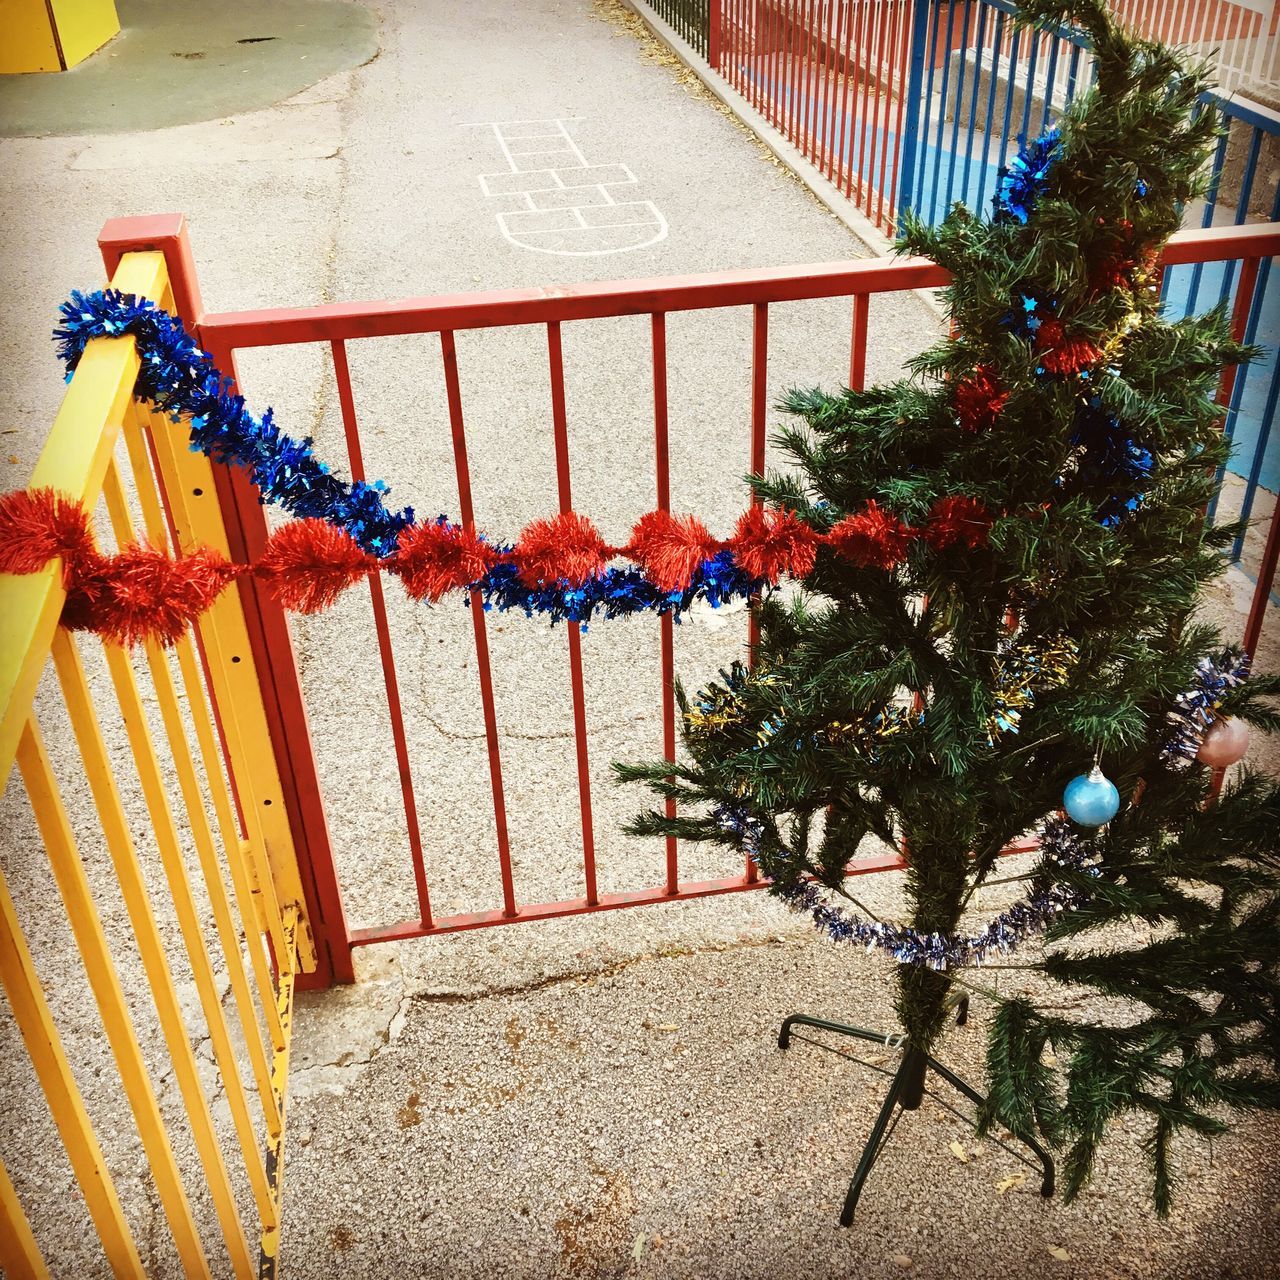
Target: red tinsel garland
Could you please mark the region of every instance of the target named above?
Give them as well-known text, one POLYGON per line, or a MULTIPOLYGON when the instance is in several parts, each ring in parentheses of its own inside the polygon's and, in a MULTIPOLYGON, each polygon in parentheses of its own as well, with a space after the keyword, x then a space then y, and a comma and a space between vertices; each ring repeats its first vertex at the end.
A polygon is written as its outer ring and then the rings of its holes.
POLYGON ((965 430, 974 434, 993 426, 1009 398, 994 371, 987 366, 979 365, 968 375, 956 380, 953 394, 960 426, 965 430))
POLYGON ((1037 331, 1035 344, 1041 365, 1047 372, 1057 375, 1067 375, 1081 372, 1097 363, 1102 354, 1101 350, 1088 339, 1067 336, 1061 322, 1055 319, 1049 319, 1042 322, 1037 331))
POLYGON ((904 558, 915 533, 895 516, 882 510, 872 499, 861 513, 843 518, 829 533, 828 540, 833 549, 840 555, 858 565, 890 570, 904 558))
POLYGON ((935 501, 927 525, 913 530, 873 500, 822 535, 789 510, 754 505, 739 518, 732 538, 721 543, 697 518, 652 511, 641 518, 625 547, 609 546, 589 519, 572 511, 530 523, 510 552, 499 552, 472 530, 443 522, 407 527, 400 535, 396 553, 382 561, 364 551, 349 534, 318 518, 289 522, 272 533, 261 557, 250 565, 235 565, 215 550, 202 547, 180 558, 144 544, 128 545, 112 556, 97 551, 87 513, 74 501, 49 489, 0 494, 0 573, 30 574, 61 558, 67 595, 62 621, 68 628, 92 631, 126 646, 148 640, 172 645, 234 579, 247 574, 265 583, 284 607, 307 614, 323 610, 360 577, 383 570, 400 577, 411 599, 432 601, 478 581, 496 563, 515 563, 522 580, 532 585, 563 582, 575 587, 603 574, 610 558, 630 557, 664 593, 687 590, 701 564, 720 551, 729 550, 745 573, 773 585, 784 575, 803 580, 812 571, 821 545, 857 566, 890 571, 905 558, 912 540, 919 538, 939 552, 958 543, 972 549, 985 544, 994 518, 978 500, 960 494, 935 501))

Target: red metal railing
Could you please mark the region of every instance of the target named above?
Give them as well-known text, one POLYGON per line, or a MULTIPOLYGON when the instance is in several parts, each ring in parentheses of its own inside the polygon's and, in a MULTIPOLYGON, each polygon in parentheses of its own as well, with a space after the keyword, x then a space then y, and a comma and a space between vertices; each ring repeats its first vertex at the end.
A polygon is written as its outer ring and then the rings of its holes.
MULTIPOLYGON (((352 474, 363 475, 358 416, 344 344, 353 339, 438 333, 461 518, 471 528, 475 519, 455 337, 457 331, 541 325, 546 331, 556 486, 561 511, 571 504, 562 325, 628 315, 649 316, 657 506, 670 508, 667 314, 749 306, 752 319, 750 382, 743 395, 753 470, 764 469, 770 304, 811 299, 848 298, 851 306, 849 385, 860 389, 865 376, 869 305, 872 295, 943 286, 949 278, 942 268, 920 259, 872 260, 549 288, 201 315, 181 220, 129 219, 108 225, 103 246, 109 258, 131 247, 165 249, 179 302, 202 343, 225 372, 234 373, 236 352, 247 348, 322 343, 331 351, 352 474)), ((520 903, 515 881, 485 612, 474 595, 471 612, 488 757, 502 907, 440 916, 432 912, 387 610, 375 575, 371 581, 374 620, 408 833, 408 853, 419 906, 416 918, 348 930, 294 656, 284 615, 272 599, 245 586, 257 659, 300 855, 307 862, 306 891, 318 948, 328 957, 318 982, 351 980, 351 947, 371 943, 754 889, 765 883, 750 862, 738 876, 682 882, 676 841, 667 840, 662 884, 609 894, 598 890, 580 628, 566 627, 581 832, 583 893, 578 898, 520 903)), ((1222 260, 1242 263, 1233 320, 1243 334, 1261 262, 1280 253, 1280 224, 1181 233, 1165 248, 1165 266, 1222 260)), ((261 507, 243 475, 218 468, 220 499, 239 554, 257 555, 267 532, 261 507)), ((663 617, 660 624, 661 710, 665 756, 676 759, 676 720, 672 621, 663 617)), ((1255 648, 1280 552, 1280 520, 1272 519, 1244 643, 1255 648)), ((852 874, 901 868, 897 855, 859 859, 852 874)))

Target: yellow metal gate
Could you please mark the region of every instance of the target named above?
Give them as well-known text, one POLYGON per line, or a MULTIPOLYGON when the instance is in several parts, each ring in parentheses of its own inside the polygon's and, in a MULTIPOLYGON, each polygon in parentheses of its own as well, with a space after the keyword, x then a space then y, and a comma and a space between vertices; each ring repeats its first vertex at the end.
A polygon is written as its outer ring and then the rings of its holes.
MULTIPOLYGON (((29 1063, 5 1063, 5 1090, 39 1086, 111 1273, 132 1278, 155 1268, 189 1276, 274 1274, 280 1231, 282 1151, 294 978, 315 968, 315 955, 240 596, 231 589, 171 651, 151 645, 133 652, 58 627, 65 594, 59 563, 38 574, 0 577, 0 792, 19 778, 26 808, 5 796, 6 820, 16 813, 31 835, 8 840, 0 876, 0 981, 29 1063), (55 1014, 68 966, 47 947, 52 892, 43 900, 30 866, 42 845, 61 906, 59 920, 83 962, 83 1007, 92 1009, 135 1127, 122 1140, 119 1116, 88 1104, 85 1085, 112 1068, 68 1053, 55 1014), (115 1148, 137 1142, 150 1174, 141 1202, 159 1206, 169 1234, 140 1248, 137 1188, 122 1198, 115 1148), (115 920, 133 939, 126 948, 115 942, 115 920)), ((228 546, 207 457, 187 451, 183 431, 152 417, 132 396, 139 362, 133 338, 93 340, 71 381, 29 485, 72 495, 93 515, 103 543, 145 539, 157 547, 228 546)), ((71 1229, 80 1206, 44 1204, 31 1221, 23 1210, 23 1170, 0 1167, 0 1267, 9 1278, 48 1275, 39 1244, 71 1229)), ((122 257, 111 287, 174 307, 163 253, 136 252, 122 257)))

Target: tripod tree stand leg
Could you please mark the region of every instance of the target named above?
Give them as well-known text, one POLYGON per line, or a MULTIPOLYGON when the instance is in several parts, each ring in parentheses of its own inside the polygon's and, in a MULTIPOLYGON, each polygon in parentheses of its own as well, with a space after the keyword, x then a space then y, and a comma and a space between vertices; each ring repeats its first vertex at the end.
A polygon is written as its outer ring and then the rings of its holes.
POLYGON ((904 1055, 864 1147, 856 1170, 847 1192, 840 1219, 841 1226, 848 1227, 852 1225, 855 1210, 864 1185, 880 1153, 885 1132, 898 1104, 900 1095, 909 1077, 919 1069, 914 1059, 923 1056, 913 1047, 909 1047, 904 1055))
POLYGON ((895 1038, 881 1033, 803 1014, 794 1014, 785 1019, 780 1030, 778 1042, 780 1049, 786 1050, 790 1044, 792 1027, 797 1025, 818 1028, 874 1043, 891 1046, 895 1038))
MULTIPOLYGON (((1026 1134, 1014 1133, 1015 1138, 1034 1153, 1040 1162, 1043 1172, 1041 1188, 1041 1195, 1046 1198, 1052 1197, 1055 1189, 1055 1167, 1052 1158, 1035 1139, 1026 1134)), ((986 1102, 986 1098, 960 1077, 930 1056, 926 1061, 933 1070, 959 1092, 981 1108, 986 1102)))

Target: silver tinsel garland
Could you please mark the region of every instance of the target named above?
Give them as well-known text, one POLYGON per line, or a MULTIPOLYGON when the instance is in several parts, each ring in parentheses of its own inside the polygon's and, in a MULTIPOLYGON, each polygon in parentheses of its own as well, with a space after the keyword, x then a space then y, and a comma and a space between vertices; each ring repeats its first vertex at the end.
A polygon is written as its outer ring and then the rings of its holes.
MULTIPOLYGON (((868 951, 879 949, 890 953, 899 963, 926 966, 936 970, 983 964, 992 954, 1007 954, 1028 937, 1041 932, 1056 915, 1082 907, 1089 895, 1059 883, 1037 891, 1003 911, 975 935, 923 933, 911 927, 863 920, 849 911, 828 902, 812 879, 789 886, 775 880, 773 890, 795 910, 811 914, 815 927, 835 941, 862 944, 868 951)), ((1098 876, 1095 851, 1082 843, 1067 820, 1055 817, 1045 822, 1040 838, 1040 849, 1046 860, 1062 868, 1098 876)), ((758 858, 764 824, 741 806, 721 805, 714 814, 721 830, 733 835, 744 852, 758 858)))

